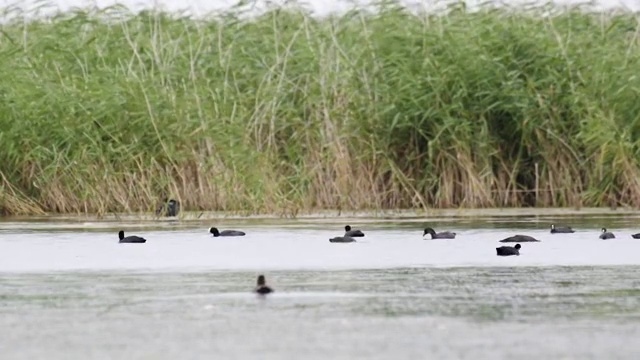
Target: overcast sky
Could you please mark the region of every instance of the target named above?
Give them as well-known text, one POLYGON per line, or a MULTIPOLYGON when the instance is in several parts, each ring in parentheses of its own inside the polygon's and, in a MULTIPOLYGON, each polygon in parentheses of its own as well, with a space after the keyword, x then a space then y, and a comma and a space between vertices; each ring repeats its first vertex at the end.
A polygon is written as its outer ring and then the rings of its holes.
MULTIPOLYGON (((153 7, 159 5, 166 10, 173 11, 186 10, 195 15, 200 15, 227 8, 238 2, 238 0, 44 0, 44 2, 52 4, 59 10, 67 10, 74 7, 85 7, 89 5, 105 7, 118 3, 122 4, 133 10, 153 7)), ((343 11, 351 7, 351 3, 366 4, 371 0, 301 0, 318 14, 323 15, 335 11, 343 11)), ((640 0, 599 0, 594 2, 601 6, 607 8, 622 6, 634 11, 640 11, 640 0)), ((28 9, 41 4, 43 0, 0 0, 0 8, 6 8, 10 5, 28 9)), ((401 0, 402 3, 421 8, 431 8, 439 3, 443 4, 443 0, 401 0)), ((556 0, 555 3, 566 4, 585 3, 585 0, 556 0)), ((531 3, 533 0, 504 0, 510 4, 520 3, 531 3)), ((467 0, 467 4, 471 7, 476 4, 486 2, 486 0, 467 0)), ((256 1, 258 7, 264 6, 265 0, 256 1)), ((275 0, 270 3, 282 3, 287 0, 275 0)))

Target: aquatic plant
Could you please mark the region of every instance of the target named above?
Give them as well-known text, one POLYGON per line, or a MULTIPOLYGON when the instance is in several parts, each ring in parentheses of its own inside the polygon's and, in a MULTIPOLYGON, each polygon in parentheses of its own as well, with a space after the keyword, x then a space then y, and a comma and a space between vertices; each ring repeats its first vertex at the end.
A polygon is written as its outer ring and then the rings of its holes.
POLYGON ((376 12, 358 11, 316 19, 300 8, 274 9, 247 21, 232 12, 202 20, 159 12, 130 13, 119 7, 101 11, 85 9, 47 19, 12 19, 0 26, 0 212, 11 214, 52 212, 91 213, 153 211, 162 197, 170 196, 180 200, 184 210, 216 210, 287 214, 320 209, 388 209, 392 208, 640 205, 640 75, 638 15, 627 13, 595 14, 573 9, 550 12, 550 7, 522 10, 486 8, 473 12, 460 8, 443 15, 410 13, 392 2, 385 2, 376 12))

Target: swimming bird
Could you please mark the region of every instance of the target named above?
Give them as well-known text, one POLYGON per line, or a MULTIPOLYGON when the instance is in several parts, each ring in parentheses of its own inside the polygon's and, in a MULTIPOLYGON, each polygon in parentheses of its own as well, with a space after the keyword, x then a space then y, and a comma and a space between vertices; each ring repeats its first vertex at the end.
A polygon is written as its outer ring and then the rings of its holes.
POLYGON ((180 210, 180 204, 178 200, 172 199, 168 200, 165 198, 164 202, 157 208, 156 213, 158 215, 162 215, 164 211, 164 216, 170 217, 174 217, 177 216, 180 210))
POLYGON ((508 256, 515 255, 519 256, 519 250, 522 246, 520 244, 516 244, 515 247, 504 246, 498 247, 496 249, 497 255, 500 256, 508 256))
POLYGON ((499 241, 500 242, 504 243, 517 242, 540 242, 540 240, 539 240, 527 235, 516 235, 509 237, 499 241))
POLYGON ((557 233, 573 233, 576 231, 569 227, 555 227, 555 225, 553 224, 551 224, 551 228, 550 233, 554 234, 557 233))
POLYGON ((456 235, 456 233, 448 231, 437 233, 431 228, 428 227, 424 229, 423 237, 427 234, 431 234, 431 239, 454 239, 456 235))
POLYGON ((363 232, 359 230, 352 230, 352 229, 350 225, 346 225, 345 228, 345 235, 343 236, 354 237, 363 237, 365 236, 363 232))
POLYGON ((636 239, 640 239, 640 233, 638 233, 630 235, 632 236, 632 238, 636 239))
POLYGON ((606 228, 602 228, 602 232, 599 237, 599 238, 604 240, 608 239, 612 239, 616 237, 615 236, 612 232, 608 232, 606 228))
POLYGON ((345 243, 356 242, 356 239, 352 238, 354 237, 346 236, 341 236, 343 237, 338 237, 330 238, 329 241, 333 243, 345 243))
POLYGON ((266 295, 273 292, 273 289, 272 289, 266 285, 265 276, 263 275, 259 275, 257 279, 257 285, 254 291, 258 294, 262 295, 266 295))
POLYGON ((124 231, 120 230, 118 234, 119 238, 119 243, 145 243, 146 239, 136 236, 131 236, 125 237, 124 235, 124 231))
POLYGON ((214 237, 223 236, 242 236, 246 235, 245 232, 234 230, 225 230, 220 232, 217 228, 213 227, 212 226, 209 230, 209 231, 214 237))

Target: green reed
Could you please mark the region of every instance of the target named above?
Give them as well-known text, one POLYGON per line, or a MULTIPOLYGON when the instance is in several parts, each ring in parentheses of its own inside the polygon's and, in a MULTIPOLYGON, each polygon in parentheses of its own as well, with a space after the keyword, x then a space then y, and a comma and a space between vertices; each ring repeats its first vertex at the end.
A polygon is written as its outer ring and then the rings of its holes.
POLYGON ((524 11, 486 9, 476 12, 455 9, 444 16, 409 13, 388 2, 375 13, 357 11, 318 20, 301 10, 274 10, 248 21, 231 12, 204 21, 154 12, 131 14, 120 8, 78 11, 51 19, 26 22, 18 18, 1 26, 0 43, 0 213, 86 212, 90 213, 150 211, 164 195, 178 198, 189 210, 218 210, 289 215, 321 209, 370 209, 452 207, 640 205, 640 62, 638 17, 632 14, 591 14, 576 10, 557 11, 554 16, 543 16, 548 7, 524 11))

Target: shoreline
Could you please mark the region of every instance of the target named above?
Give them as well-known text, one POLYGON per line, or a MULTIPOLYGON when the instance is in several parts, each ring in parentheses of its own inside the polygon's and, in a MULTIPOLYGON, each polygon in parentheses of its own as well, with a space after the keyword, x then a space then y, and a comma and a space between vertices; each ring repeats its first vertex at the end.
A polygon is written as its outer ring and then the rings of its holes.
POLYGON ((159 217, 150 213, 107 214, 103 215, 91 214, 56 214, 40 215, 0 216, 0 223, 25 222, 100 222, 106 223, 115 221, 126 222, 150 222, 155 223, 174 222, 194 222, 212 220, 230 220, 251 221, 270 220, 290 222, 300 221, 321 223, 337 219, 344 220, 356 220, 364 223, 382 220, 391 220, 395 222, 413 222, 421 220, 442 221, 470 219, 528 217, 536 217, 547 218, 552 217, 613 216, 640 217, 640 209, 626 208, 619 208, 615 209, 598 207, 582 208, 535 208, 479 208, 457 209, 406 210, 356 211, 348 211, 326 210, 301 213, 295 216, 282 216, 275 214, 258 214, 244 215, 240 212, 227 212, 217 211, 199 212, 189 211, 181 212, 177 217, 159 217))

